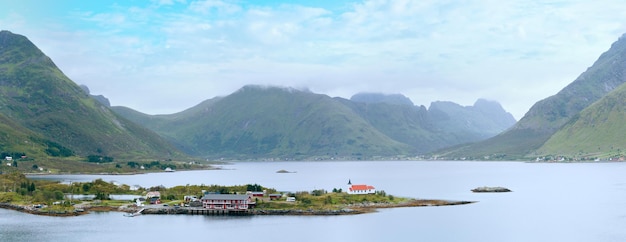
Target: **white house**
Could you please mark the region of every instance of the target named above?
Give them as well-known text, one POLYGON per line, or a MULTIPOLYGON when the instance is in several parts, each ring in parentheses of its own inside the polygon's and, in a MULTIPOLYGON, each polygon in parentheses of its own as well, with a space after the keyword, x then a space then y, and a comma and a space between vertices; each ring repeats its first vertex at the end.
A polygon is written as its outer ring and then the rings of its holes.
POLYGON ((376 190, 374 186, 368 185, 363 184, 353 185, 349 179, 347 191, 348 194, 372 194, 376 193, 376 190))
POLYGON ((146 200, 149 201, 150 204, 159 204, 161 203, 160 198, 161 195, 159 191, 149 191, 146 196, 146 200))

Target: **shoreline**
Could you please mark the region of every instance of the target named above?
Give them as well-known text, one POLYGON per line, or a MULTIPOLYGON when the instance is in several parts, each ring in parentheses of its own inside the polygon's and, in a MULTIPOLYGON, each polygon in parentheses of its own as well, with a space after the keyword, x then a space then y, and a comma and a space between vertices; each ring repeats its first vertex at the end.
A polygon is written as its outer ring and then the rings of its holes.
MULTIPOLYGON (((334 209, 316 209, 312 208, 306 209, 250 209, 243 212, 235 213, 231 214, 227 213, 214 213, 224 216, 253 216, 274 215, 297 216, 322 216, 353 215, 377 212, 378 209, 415 207, 448 206, 463 205, 475 203, 477 201, 461 201, 428 199, 412 199, 407 201, 399 203, 376 203, 346 204, 334 209)), ((7 203, 0 203, 0 208, 7 209, 30 214, 44 216, 67 217, 85 215, 91 212, 116 212, 131 213, 136 212, 140 208, 129 206, 82 206, 73 212, 67 211, 42 211, 27 205, 19 205, 7 203)), ((171 214, 176 215, 198 215, 197 211, 210 211, 200 208, 196 208, 182 207, 178 208, 170 207, 148 207, 143 209, 142 215, 167 215, 171 214)), ((212 215, 203 215, 207 217, 212 215)))
POLYGON ((55 211, 47 210, 49 211, 44 211, 37 209, 33 209, 32 206, 24 205, 19 205, 7 203, 0 203, 0 209, 6 209, 36 215, 44 216, 63 217, 67 217, 84 215, 89 213, 87 210, 79 211, 76 210, 72 212, 68 211, 55 211))
MULTIPOLYGON (((27 176, 34 177, 40 176, 57 175, 113 175, 111 176, 120 175, 138 175, 156 173, 170 173, 163 170, 143 170, 145 171, 122 172, 95 172, 97 173, 80 172, 76 173, 72 172, 58 172, 54 173, 38 172, 24 172, 23 174, 27 176)), ((205 171, 216 170, 225 170, 221 167, 216 167, 210 166, 210 167, 199 169, 187 169, 172 171, 174 172, 197 171, 202 171, 207 170, 205 171)))

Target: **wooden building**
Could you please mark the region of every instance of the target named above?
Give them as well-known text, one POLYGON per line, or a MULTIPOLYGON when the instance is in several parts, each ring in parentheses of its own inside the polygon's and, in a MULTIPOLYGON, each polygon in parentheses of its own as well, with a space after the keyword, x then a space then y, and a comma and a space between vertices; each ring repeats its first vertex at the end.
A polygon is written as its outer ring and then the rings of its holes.
POLYGON ((374 186, 363 184, 353 185, 349 179, 347 191, 348 194, 372 194, 376 193, 376 190, 374 186))
POLYGON ((254 205, 249 194, 244 195, 228 194, 205 194, 201 199, 203 209, 227 210, 236 211, 247 210, 252 205, 254 205))

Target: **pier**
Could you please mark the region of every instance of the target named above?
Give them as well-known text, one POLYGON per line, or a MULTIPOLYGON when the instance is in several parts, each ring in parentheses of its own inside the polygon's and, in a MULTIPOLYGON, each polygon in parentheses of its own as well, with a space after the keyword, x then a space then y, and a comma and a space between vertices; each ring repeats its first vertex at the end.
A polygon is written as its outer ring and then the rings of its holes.
POLYGON ((180 214, 195 215, 218 216, 240 216, 251 215, 248 210, 219 209, 209 209, 198 207, 180 207, 176 208, 172 207, 146 207, 142 212, 142 214, 180 214))
POLYGON ((239 216, 248 215, 248 210, 235 210, 215 209, 200 209, 194 208, 192 209, 186 209, 190 215, 213 215, 224 216, 222 215, 231 216, 239 216))

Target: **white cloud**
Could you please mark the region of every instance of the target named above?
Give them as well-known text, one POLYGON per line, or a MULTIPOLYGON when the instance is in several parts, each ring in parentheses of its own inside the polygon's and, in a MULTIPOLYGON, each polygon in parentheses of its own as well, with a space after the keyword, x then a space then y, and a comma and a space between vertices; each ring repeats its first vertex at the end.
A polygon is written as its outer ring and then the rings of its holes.
POLYGON ((626 30, 622 15, 626 10, 626 4, 616 0, 608 0, 602 4, 591 1, 440 1, 376 0, 357 2, 340 11, 292 4, 258 5, 243 2, 211 0, 186 2, 164 0, 155 2, 151 6, 111 7, 108 11, 68 10, 67 21, 82 23, 77 25, 60 21, 43 24, 31 21, 25 12, 0 17, 0 24, 32 39, 75 81, 86 84, 96 93, 108 96, 114 104, 125 105, 150 113, 182 110, 217 95, 226 95, 244 85, 252 83, 307 87, 314 91, 346 97, 361 91, 381 91, 389 93, 404 93, 416 103, 426 105, 435 100, 448 100, 470 105, 478 98, 485 97, 499 101, 519 118, 537 101, 557 92, 583 71, 626 30), (148 90, 155 95, 136 95, 136 90, 148 90), (154 105, 155 99, 172 101, 154 105), (185 95, 171 95, 178 91, 185 95))
POLYGON ((178 3, 186 3, 186 1, 184 0, 150 0, 158 6, 161 6, 174 5, 178 3))
POLYGON ((200 1, 195 1, 190 3, 189 8, 190 10, 204 14, 207 14, 214 10, 220 13, 229 14, 235 13, 243 9, 238 5, 218 0, 202 0, 200 1))

